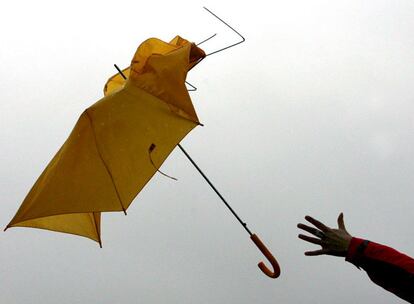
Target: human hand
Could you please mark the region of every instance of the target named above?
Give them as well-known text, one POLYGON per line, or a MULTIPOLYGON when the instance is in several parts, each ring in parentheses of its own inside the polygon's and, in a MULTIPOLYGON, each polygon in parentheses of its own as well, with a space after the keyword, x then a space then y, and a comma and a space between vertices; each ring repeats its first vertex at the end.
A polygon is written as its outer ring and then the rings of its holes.
POLYGON ((297 227, 310 233, 317 237, 317 238, 299 234, 298 237, 303 240, 315 244, 320 245, 322 248, 318 250, 310 251, 305 252, 305 255, 310 256, 326 255, 330 255, 344 257, 346 256, 352 237, 346 230, 343 217, 343 213, 340 213, 337 220, 338 225, 338 229, 328 227, 319 221, 309 216, 306 216, 305 219, 316 227, 316 228, 305 225, 306 224, 299 223, 297 227))

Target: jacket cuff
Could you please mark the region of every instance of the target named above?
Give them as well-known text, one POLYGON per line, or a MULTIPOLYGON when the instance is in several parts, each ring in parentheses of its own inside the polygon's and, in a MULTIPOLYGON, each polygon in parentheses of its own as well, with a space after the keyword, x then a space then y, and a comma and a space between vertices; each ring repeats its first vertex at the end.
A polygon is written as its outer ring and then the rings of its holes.
POLYGON ((364 254, 364 251, 370 241, 358 238, 354 237, 353 237, 348 248, 347 254, 345 260, 353 264, 357 267, 359 268, 360 261, 364 254))

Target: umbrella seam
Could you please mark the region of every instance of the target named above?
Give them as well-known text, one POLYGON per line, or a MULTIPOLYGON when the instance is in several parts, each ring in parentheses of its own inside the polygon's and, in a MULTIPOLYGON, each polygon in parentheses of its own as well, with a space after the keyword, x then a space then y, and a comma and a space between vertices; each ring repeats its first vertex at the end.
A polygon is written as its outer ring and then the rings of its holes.
POLYGON ((110 177, 112 183, 115 189, 116 194, 122 209, 126 215, 126 211, 125 209, 119 193, 118 189, 116 185, 112 174, 102 155, 100 150, 99 147, 95 131, 93 125, 92 120, 88 112, 88 110, 85 110, 85 114, 87 115, 92 131, 95 143, 96 148, 99 156, 107 172, 110 177))

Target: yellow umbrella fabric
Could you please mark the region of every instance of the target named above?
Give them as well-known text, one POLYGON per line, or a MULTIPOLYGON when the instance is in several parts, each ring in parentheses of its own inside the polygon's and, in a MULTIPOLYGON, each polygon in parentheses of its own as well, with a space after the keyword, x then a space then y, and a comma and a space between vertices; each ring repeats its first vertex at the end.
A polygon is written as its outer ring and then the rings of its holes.
POLYGON ((6 227, 32 227, 74 234, 89 238, 102 244, 100 230, 101 212, 124 211, 128 208, 136 196, 151 178, 175 147, 199 122, 185 84, 187 72, 205 57, 205 53, 194 44, 178 36, 168 43, 155 38, 148 39, 139 46, 128 69, 123 72, 129 76, 127 82, 118 74, 109 79, 104 90, 105 97, 98 101, 83 112, 68 138, 40 176, 28 194, 12 220, 6 227))

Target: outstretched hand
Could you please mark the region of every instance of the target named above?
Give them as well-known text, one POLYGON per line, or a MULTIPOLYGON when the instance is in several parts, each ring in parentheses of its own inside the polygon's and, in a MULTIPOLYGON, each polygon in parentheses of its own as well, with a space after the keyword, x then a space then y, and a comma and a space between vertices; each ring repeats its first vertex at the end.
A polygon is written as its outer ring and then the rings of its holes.
POLYGON ((305 255, 310 256, 326 255, 330 255, 344 257, 346 256, 352 237, 346 230, 343 217, 343 213, 340 213, 337 220, 338 224, 338 229, 328 227, 319 221, 309 216, 306 216, 305 219, 316 227, 316 228, 300 223, 297 226, 297 227, 310 233, 317 238, 301 234, 298 235, 299 238, 305 241, 321 246, 322 248, 318 250, 310 251, 305 252, 305 255))

